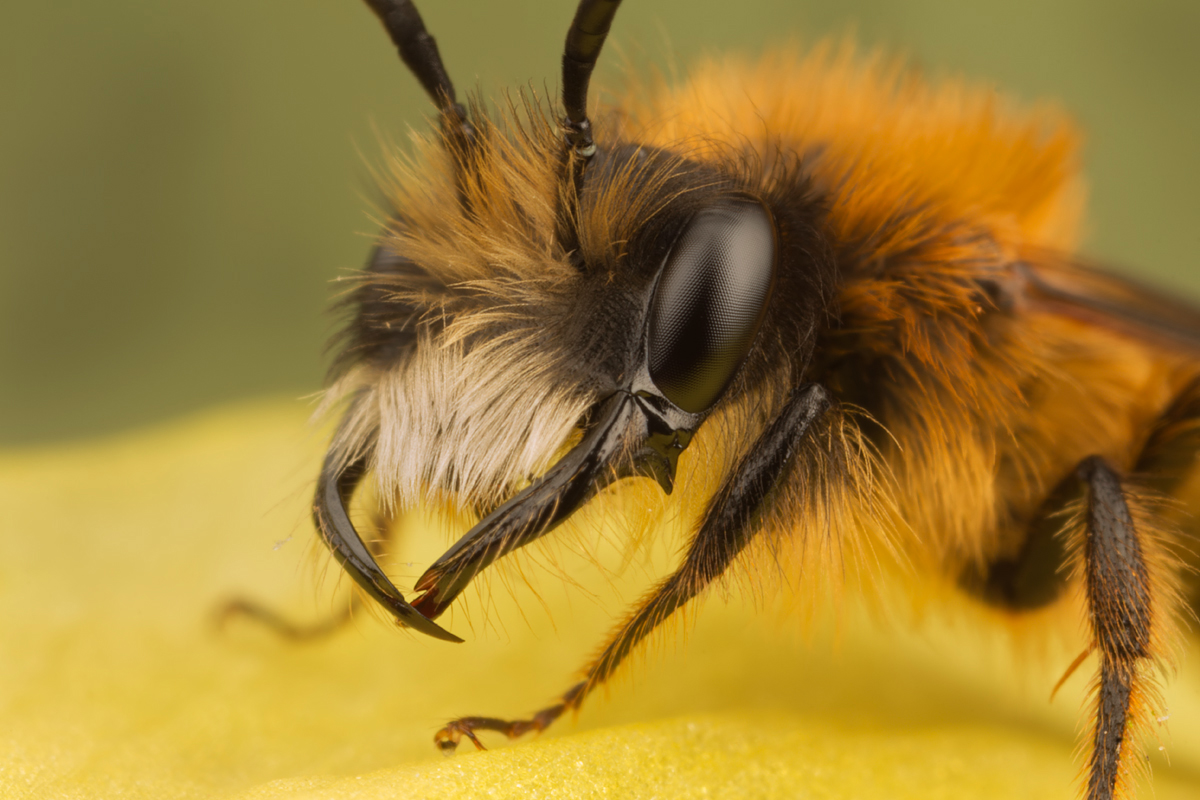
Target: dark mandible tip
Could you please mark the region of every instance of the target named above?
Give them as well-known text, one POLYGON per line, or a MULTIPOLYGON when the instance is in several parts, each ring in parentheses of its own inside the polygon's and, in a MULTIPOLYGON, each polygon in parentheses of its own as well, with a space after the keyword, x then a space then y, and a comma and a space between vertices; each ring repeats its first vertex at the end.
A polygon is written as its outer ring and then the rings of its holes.
POLYGON ((564 122, 566 143, 580 158, 589 159, 596 152, 590 122, 587 116, 587 94, 591 76, 621 0, 581 0, 567 34, 562 62, 563 68, 562 100, 566 115, 564 122))
POLYGON ((442 61, 435 39, 427 30, 412 0, 364 0, 381 21, 396 47, 403 62, 415 76, 441 112, 448 127, 459 130, 469 139, 473 132, 463 106, 457 102, 455 90, 442 61))

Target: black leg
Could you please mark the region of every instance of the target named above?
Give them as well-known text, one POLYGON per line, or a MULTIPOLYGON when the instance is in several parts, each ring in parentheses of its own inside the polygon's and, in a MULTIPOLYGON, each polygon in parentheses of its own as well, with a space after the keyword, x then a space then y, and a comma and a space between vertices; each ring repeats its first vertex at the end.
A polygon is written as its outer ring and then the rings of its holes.
POLYGON ((1134 467, 1140 489, 1133 490, 1103 458, 1093 456, 1083 460, 1051 493, 1029 527, 1027 538, 1016 558, 997 561, 981 574, 969 572, 961 582, 989 602, 1014 610, 1033 609, 1057 599, 1069 579, 1062 565, 1075 563, 1075 579, 1084 583, 1092 642, 1071 666, 1059 685, 1095 651, 1100 660, 1087 779, 1087 800, 1112 800, 1125 795, 1131 772, 1140 766, 1140 755, 1132 752, 1130 744, 1151 707, 1155 667, 1169 660, 1168 644, 1174 634, 1179 600, 1180 560, 1171 550, 1150 496, 1173 496, 1195 471, 1200 450, 1200 379, 1189 384, 1157 421, 1134 467), (1063 519, 1071 509, 1079 509, 1073 524, 1063 519))
POLYGON ((1030 607, 1019 600, 1047 595, 1048 589, 1066 583, 1061 570, 1049 570, 1047 565, 1057 561, 1075 564, 1074 578, 1083 584, 1091 642, 1059 682, 1059 687, 1094 651, 1100 661, 1087 771, 1086 800, 1113 800, 1124 795, 1140 757, 1131 746, 1153 694, 1153 670, 1167 655, 1163 644, 1174 621, 1176 601, 1175 577, 1179 567, 1152 527, 1144 499, 1126 486, 1114 468, 1100 456, 1083 459, 1072 475, 1058 487, 1042 510, 1046 513, 1032 526, 1030 538, 1041 537, 1035 545, 1027 545, 1021 554, 1040 553, 1047 563, 1039 563, 1037 557, 1014 561, 1010 569, 992 567, 986 587, 998 592, 989 598, 1016 611, 1030 607), (1057 535, 1044 525, 1060 516, 1054 510, 1074 507, 1079 513, 1057 535), (1020 595, 1021 586, 1036 586, 1036 594, 1020 595), (1041 574, 1041 582, 1021 583, 1021 579, 1041 574))
POLYGON ((222 628, 233 618, 243 617, 254 621, 270 630, 281 638, 298 642, 312 641, 327 637, 341 629, 352 617, 361 604, 357 597, 352 594, 346 604, 345 608, 323 619, 304 623, 298 623, 282 615, 272 607, 244 597, 235 597, 220 607, 217 612, 217 625, 222 628))
MULTIPOLYGON (((304 642, 322 639, 337 632, 348 623, 362 606, 361 598, 352 591, 342 608, 321 619, 307 622, 297 622, 278 612, 274 607, 243 596, 234 597, 219 606, 215 614, 216 624, 220 630, 234 618, 247 618, 270 630, 281 638, 297 642, 304 642)), ((372 527, 381 535, 366 545, 376 558, 380 558, 390 538, 393 528, 389 521, 377 516, 372 527)))
POLYGON ((1069 667, 1059 686, 1095 651, 1100 659, 1087 779, 1087 800, 1112 800, 1121 795, 1137 757, 1129 746, 1145 704, 1155 662, 1163 656, 1160 631, 1172 621, 1174 601, 1173 576, 1176 567, 1158 540, 1138 528, 1130 506, 1139 501, 1105 459, 1094 456, 1085 460, 1054 490, 1031 525, 1029 536, 1018 558, 994 563, 982 583, 972 585, 970 579, 963 579, 971 589, 981 589, 982 598, 1013 610, 1032 609, 1056 599, 1068 579, 1061 565, 1076 563, 1075 578, 1085 586, 1086 609, 1092 640, 1085 652, 1069 667), (1062 511, 1080 509, 1073 524, 1064 520, 1062 511))
POLYGON ((1027 526, 1023 543, 1015 556, 999 558, 981 570, 974 566, 969 567, 960 578, 962 588, 990 604, 1014 611, 1031 611, 1045 606, 1057 600, 1068 583, 1063 566, 1067 560, 1066 546, 1062 532, 1067 511, 1082 498, 1083 487, 1074 471, 1060 481, 1044 500, 1027 526))
POLYGON ((789 474, 789 468, 812 426, 831 405, 827 393, 819 385, 808 385, 795 391, 784 407, 732 473, 707 510, 679 568, 652 591, 628 619, 615 632, 601 652, 585 670, 585 679, 562 695, 560 701, 524 720, 511 721, 485 717, 466 717, 453 721, 435 734, 435 743, 444 751, 453 751, 464 735, 482 749, 476 733, 483 730, 500 732, 511 738, 546 728, 566 711, 579 708, 587 695, 609 678, 635 647, 679 608, 702 592, 713 580, 719 578, 760 529, 762 516, 771 501, 771 493, 789 474))
POLYGON ((1133 700, 1143 690, 1140 685, 1152 651, 1152 615, 1162 610, 1155 607, 1150 573, 1142 542, 1132 517, 1120 477, 1102 458, 1092 457, 1081 462, 1077 474, 1086 487, 1082 562, 1089 616, 1095 647, 1101 660, 1096 713, 1086 795, 1089 800, 1112 800, 1135 755, 1128 752, 1133 700))

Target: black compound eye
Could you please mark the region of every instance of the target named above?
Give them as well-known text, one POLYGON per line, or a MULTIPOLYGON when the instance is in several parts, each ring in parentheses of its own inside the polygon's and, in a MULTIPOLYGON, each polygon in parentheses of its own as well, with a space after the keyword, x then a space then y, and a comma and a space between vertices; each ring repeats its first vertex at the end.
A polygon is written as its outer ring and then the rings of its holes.
POLYGON ((651 378, 665 397, 685 412, 698 413, 715 404, 747 354, 763 319, 774 279, 776 256, 776 235, 771 215, 760 202, 737 199, 706 208, 693 217, 668 254, 651 306, 648 339, 648 365, 651 378))

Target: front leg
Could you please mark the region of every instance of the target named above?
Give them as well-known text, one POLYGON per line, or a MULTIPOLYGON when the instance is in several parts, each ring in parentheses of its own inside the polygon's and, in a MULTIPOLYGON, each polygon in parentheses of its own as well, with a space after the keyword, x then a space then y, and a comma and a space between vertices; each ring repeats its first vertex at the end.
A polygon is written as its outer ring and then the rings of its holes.
POLYGON ((738 464, 710 504, 679 568, 651 591, 636 610, 617 630, 584 672, 584 679, 563 694, 558 702, 521 721, 472 716, 454 720, 436 733, 434 742, 445 752, 452 752, 464 735, 483 750, 476 733, 483 730, 500 732, 511 738, 544 729, 568 710, 577 710, 588 694, 607 680, 640 642, 679 609, 721 575, 761 529, 761 521, 772 500, 772 492, 786 477, 797 452, 817 421, 832 404, 826 390, 812 383, 794 391, 781 411, 738 464))

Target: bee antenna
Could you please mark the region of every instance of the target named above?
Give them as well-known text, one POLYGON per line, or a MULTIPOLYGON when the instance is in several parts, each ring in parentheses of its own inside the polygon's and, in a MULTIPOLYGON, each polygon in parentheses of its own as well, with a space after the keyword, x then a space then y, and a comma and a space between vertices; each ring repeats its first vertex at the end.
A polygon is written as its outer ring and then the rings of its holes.
POLYGON ((474 138, 474 129, 468 120, 466 110, 456 99, 455 89, 446 71, 434 38, 427 30, 412 0, 366 0, 367 4, 380 20, 395 45, 403 62, 416 77, 440 111, 445 129, 461 141, 468 142, 474 138))
POLYGON ((566 115, 564 122, 566 144, 579 156, 579 167, 594 155, 596 148, 592 135, 591 124, 587 116, 587 93, 591 76, 621 0, 581 0, 567 34, 562 62, 563 70, 562 100, 566 115))

